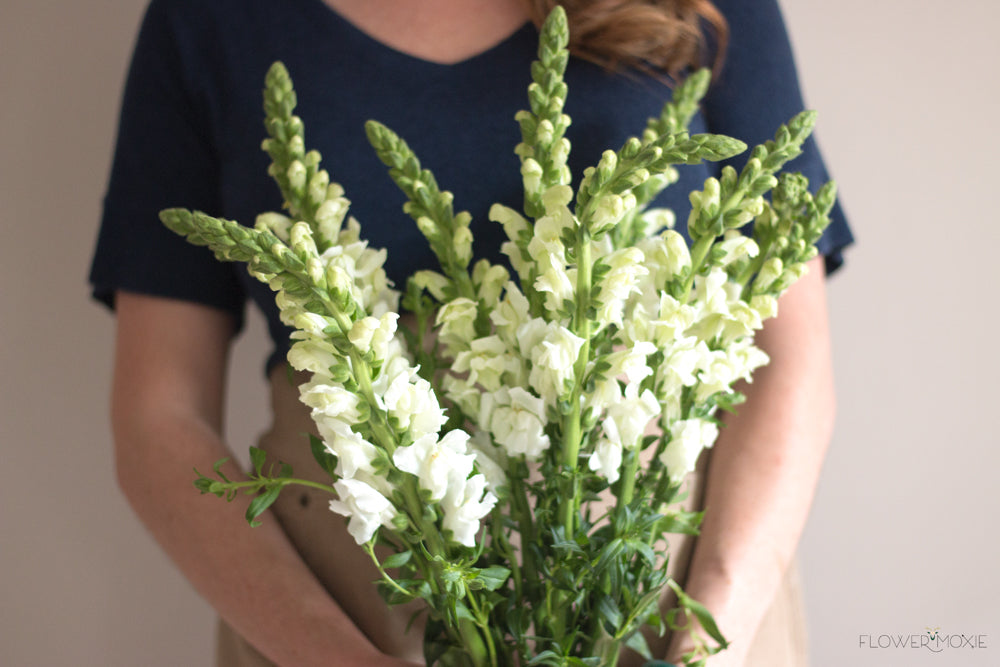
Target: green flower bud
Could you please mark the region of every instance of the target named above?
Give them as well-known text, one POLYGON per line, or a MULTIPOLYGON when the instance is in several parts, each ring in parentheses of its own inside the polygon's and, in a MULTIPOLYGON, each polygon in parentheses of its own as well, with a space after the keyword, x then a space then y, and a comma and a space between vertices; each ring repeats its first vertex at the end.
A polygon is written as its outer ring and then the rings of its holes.
POLYGON ((536 143, 542 146, 545 146, 552 143, 555 133, 555 129, 551 121, 547 119, 543 119, 538 124, 536 130, 536 143))
POLYGON ((525 191, 529 194, 537 194, 540 189, 543 170, 539 163, 532 158, 527 158, 522 162, 521 169, 521 173, 525 191))
POLYGON ((314 206, 318 206, 326 200, 326 196, 329 184, 329 176, 328 172, 324 170, 320 170, 310 179, 308 187, 308 197, 314 206))
POLYGON ((298 194, 302 193, 306 184, 307 171, 303 163, 299 160, 295 160, 289 166, 286 173, 291 190, 298 194))
MULTIPOLYGON (((304 140, 300 133, 288 132, 293 135, 288 141, 287 145, 289 154, 293 157, 298 158, 303 158, 305 153, 304 140)), ((299 126, 301 129, 301 120, 299 126)))
POLYGON ((470 230, 467 226, 460 226, 455 231, 453 235, 453 246, 456 258, 458 262, 461 266, 467 266, 472 257, 472 248, 473 236, 470 230))
POLYGON ((353 291, 354 283, 352 278, 344 269, 339 266, 331 264, 327 266, 325 271, 327 286, 337 302, 338 305, 348 313, 353 312, 354 308, 347 308, 348 304, 353 304, 353 291))
POLYGON ((325 286, 325 267, 317 256, 312 256, 307 259, 306 266, 307 272, 310 278, 317 287, 322 288, 325 286))
POLYGON ((299 221, 292 225, 289 235, 290 241, 289 243, 290 247, 302 256, 304 260, 309 257, 313 257, 318 256, 318 250, 312 235, 312 231, 307 222, 299 221))
POLYGON ((434 220, 427 216, 419 216, 416 221, 418 228, 427 239, 432 242, 438 239, 440 235, 440 230, 434 220))

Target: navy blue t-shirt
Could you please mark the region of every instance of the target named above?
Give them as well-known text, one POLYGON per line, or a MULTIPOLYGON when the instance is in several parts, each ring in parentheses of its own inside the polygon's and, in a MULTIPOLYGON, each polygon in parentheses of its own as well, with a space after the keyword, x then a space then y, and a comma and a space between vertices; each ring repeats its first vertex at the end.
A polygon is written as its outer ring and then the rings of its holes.
MULTIPOLYGON (((160 209, 181 206, 252 225, 260 212, 281 210, 282 196, 266 173, 270 158, 259 147, 264 134, 261 92, 266 71, 275 60, 283 60, 293 79, 306 132, 306 148, 319 150, 332 179, 342 184, 370 245, 388 249, 387 274, 401 288, 413 270, 436 267, 436 260, 413 222, 401 211, 404 200, 367 142, 363 126, 367 119, 379 120, 404 138, 443 188, 454 192, 456 210, 470 210, 477 256, 501 262, 502 228, 486 218, 490 205, 498 201, 519 209, 523 197, 518 160, 512 149, 521 140, 514 113, 527 107, 527 87, 539 37, 530 23, 490 50, 454 65, 435 64, 386 47, 342 19, 321 0, 151 0, 139 34, 125 88, 118 138, 90 280, 95 298, 112 306, 115 289, 182 299, 225 309, 242 322, 244 303, 249 296, 264 311, 275 347, 267 368, 283 360, 288 348, 288 331, 280 322, 270 289, 250 276, 241 264, 218 262, 207 249, 194 247, 165 228, 158 219, 160 209)), ((790 48, 776 0, 717 0, 732 29, 726 64, 691 125, 692 133, 709 131, 733 136, 753 145, 773 137, 776 128, 803 108, 790 48)), ((570 164, 575 180, 609 148, 616 149, 658 115, 671 90, 658 81, 638 74, 611 74, 583 60, 571 59, 567 70, 570 164)), ((719 170, 719 164, 680 167, 681 178, 652 205, 673 208, 681 225, 691 209, 686 195, 719 170)), ((820 247, 830 272, 842 264, 841 251, 853 239, 838 205, 820 247)), ((814 188, 829 179, 813 140, 788 168, 805 173, 814 188)), ((746 155, 731 161, 738 169, 746 155)))

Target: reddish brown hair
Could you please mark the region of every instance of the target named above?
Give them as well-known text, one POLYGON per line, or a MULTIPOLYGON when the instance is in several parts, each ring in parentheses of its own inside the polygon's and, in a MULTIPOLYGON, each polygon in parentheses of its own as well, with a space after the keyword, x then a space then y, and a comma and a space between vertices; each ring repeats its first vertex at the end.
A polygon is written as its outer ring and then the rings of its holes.
POLYGON ((709 64, 703 61, 707 52, 704 25, 712 31, 716 47, 712 66, 717 74, 722 62, 728 38, 728 26, 723 16, 709 0, 524 0, 534 22, 539 26, 554 6, 562 4, 567 14, 570 36, 570 49, 573 54, 611 69, 636 69, 676 79, 684 69, 709 64))

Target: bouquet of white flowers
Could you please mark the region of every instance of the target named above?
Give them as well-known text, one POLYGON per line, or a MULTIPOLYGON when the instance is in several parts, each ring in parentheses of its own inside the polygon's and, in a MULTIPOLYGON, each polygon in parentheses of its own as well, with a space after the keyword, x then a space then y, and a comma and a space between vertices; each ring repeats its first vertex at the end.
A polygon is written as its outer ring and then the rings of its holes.
POLYGON ((294 478, 289 468, 265 469, 263 451, 253 450, 249 482, 199 476, 197 488, 230 499, 243 490, 254 495, 247 515, 252 524, 286 485, 302 483, 330 491, 330 510, 348 517, 350 533, 378 565, 381 589, 390 605, 420 598, 426 603, 425 655, 429 665, 615 665, 623 645, 648 655, 642 626, 692 630, 691 616, 716 643, 698 634, 687 664, 697 664, 726 645, 708 613, 666 576, 666 533, 696 533, 701 515, 677 509, 683 480, 718 433, 717 411, 731 408, 743 398, 732 387, 768 361, 752 336, 777 309, 777 297, 805 270, 835 199, 832 184, 811 196, 801 175, 776 175, 809 135, 815 116, 803 112, 755 150, 740 174, 728 167, 691 195, 690 248, 668 211, 645 208, 676 176, 674 165, 727 158, 747 148, 734 138, 688 134, 685 129, 709 83, 704 70, 688 78, 645 132, 585 171, 577 189, 570 188, 563 74, 568 59, 565 15, 558 7, 545 24, 529 90, 530 110, 517 113, 524 141, 517 146, 525 192, 523 213, 497 204, 489 213, 508 236, 502 248, 514 270, 472 258, 469 213, 453 211, 452 200, 399 137, 374 121, 367 124, 368 137, 409 201, 405 207, 440 260, 441 272, 419 271, 408 279, 404 295, 392 288, 382 267, 386 251, 367 247, 341 187, 331 181, 315 151, 306 151, 289 74, 277 63, 267 75, 265 97, 270 172, 284 195, 287 214, 264 213, 253 228, 179 208, 162 212, 163 222, 195 244, 210 246, 221 260, 247 262, 249 272, 275 289, 282 320, 296 329, 287 361, 312 377, 300 390, 317 426, 312 452, 331 478, 329 486, 294 478), (668 586, 676 592, 680 609, 662 616, 658 605, 668 586), (399 302, 416 317, 413 330, 398 326, 399 302), (395 554, 379 563, 375 544, 391 545, 395 554), (753 220, 752 237, 740 232, 753 220))

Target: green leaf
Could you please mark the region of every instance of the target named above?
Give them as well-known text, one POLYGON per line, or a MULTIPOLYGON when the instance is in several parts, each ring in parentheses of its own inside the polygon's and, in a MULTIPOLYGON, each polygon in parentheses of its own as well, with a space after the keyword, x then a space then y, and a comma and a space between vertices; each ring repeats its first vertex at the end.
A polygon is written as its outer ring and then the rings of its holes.
POLYGON ((724 648, 729 644, 722 634, 710 613, 705 607, 692 598, 685 596, 684 606, 696 617, 704 630, 724 648))
POLYGON ((624 617, 615 601, 609 595, 602 595, 597 605, 597 610, 603 620, 608 627, 609 634, 615 635, 624 620, 624 617))
POLYGON ((335 472, 337 464, 337 457, 328 450, 322 440, 313 434, 308 434, 312 455, 322 469, 334 479, 338 478, 335 472))
POLYGON ((279 495, 282 487, 281 485, 275 484, 267 489, 252 500, 246 512, 246 519, 251 527, 258 527, 262 522, 255 520, 272 505, 279 495))
POLYGON ((646 639, 643 633, 639 631, 635 631, 628 637, 624 643, 624 646, 636 652, 644 658, 648 660, 652 660, 652 655, 646 639))
POLYGON ((266 460, 266 453, 261 449, 252 446, 249 448, 250 458, 251 462, 256 475, 259 476, 262 474, 262 470, 266 460))
POLYGON ((478 571, 476 575, 476 580, 481 581, 486 589, 492 591, 499 589, 507 580, 511 574, 511 570, 507 568, 499 566, 492 566, 478 571))
POLYGON ((402 552, 393 554, 386 558, 382 563, 382 567, 386 569, 399 568, 409 562, 413 555, 412 549, 402 552))

